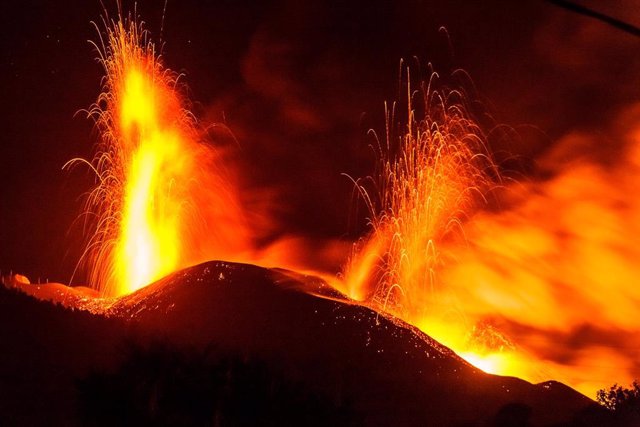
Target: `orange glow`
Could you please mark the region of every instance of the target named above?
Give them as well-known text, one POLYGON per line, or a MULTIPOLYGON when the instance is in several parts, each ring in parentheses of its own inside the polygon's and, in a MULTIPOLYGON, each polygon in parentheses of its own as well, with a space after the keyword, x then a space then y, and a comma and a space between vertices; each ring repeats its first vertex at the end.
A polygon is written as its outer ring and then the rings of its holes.
POLYGON ((101 34, 102 46, 97 46, 106 74, 102 93, 88 114, 94 118, 101 137, 92 166, 98 177, 98 185, 89 197, 87 212, 98 219, 84 259, 91 267, 91 282, 106 295, 122 295, 136 290, 169 273, 197 262, 222 256, 226 259, 238 258, 250 246, 248 233, 229 174, 221 166, 221 155, 206 143, 195 119, 189 112, 176 74, 162 66, 152 43, 146 41, 148 34, 131 20, 121 20, 106 28, 106 34, 101 34))
MULTIPOLYGON (((510 354, 505 347, 506 339, 498 345, 487 346, 478 335, 472 336, 459 302, 439 277, 440 272, 454 254, 447 249, 447 245, 455 247, 464 245, 463 223, 493 185, 490 176, 495 168, 486 151, 484 138, 480 129, 467 115, 463 105, 450 101, 462 95, 458 93, 438 93, 423 87, 420 107, 426 110, 424 119, 416 119, 413 99, 409 101, 408 124, 403 136, 392 142, 391 128, 387 128, 387 145, 380 150, 381 163, 377 188, 380 194, 369 194, 366 188, 360 187, 372 214, 373 232, 354 256, 345 273, 347 291, 353 299, 367 300, 375 307, 395 315, 419 327, 432 337, 455 350, 469 362, 490 372, 502 373, 510 354)), ((395 120, 395 111, 387 112, 388 123, 395 120)), ((408 98, 413 96, 408 86, 408 98)))
MULTIPOLYGON (((512 371, 508 373, 535 380, 558 379, 593 397, 598 389, 617 383, 630 382, 640 374, 634 361, 640 356, 639 321, 640 294, 635 283, 640 275, 638 239, 640 235, 640 205, 634 195, 640 174, 635 153, 640 141, 635 135, 634 125, 628 123, 610 133, 622 139, 625 153, 614 165, 601 164, 596 159, 585 157, 555 166, 561 168, 553 178, 541 183, 529 183, 507 188, 506 207, 501 212, 480 212, 465 226, 469 245, 457 249, 458 261, 442 271, 442 278, 459 297, 466 315, 471 319, 500 318, 501 329, 516 341, 520 349, 526 350, 530 366, 535 366, 537 371, 528 375, 512 371)), ((565 150, 590 140, 591 136, 573 134, 559 142, 558 148, 565 150)))
MULTIPOLYGON (((430 82, 414 94, 408 86, 407 127, 395 131, 396 109, 387 110, 387 141, 378 144, 380 161, 375 189, 358 186, 371 212, 372 233, 357 244, 344 272, 344 280, 323 276, 357 301, 410 322, 485 372, 519 377, 536 382, 555 378, 593 397, 596 390, 614 382, 627 383, 640 374, 628 355, 640 357, 639 320, 640 288, 633 285, 640 274, 640 203, 633 195, 640 180, 640 132, 622 123, 625 158, 612 167, 584 157, 569 164, 552 164, 552 175, 546 181, 504 185, 491 158, 484 133, 466 111, 464 94, 454 91, 434 91, 430 82), (500 210, 485 210, 489 198, 497 198, 500 210), (609 346, 602 344, 600 335, 608 335, 609 346)), ((207 137, 189 111, 176 74, 164 67, 142 28, 125 19, 106 29, 98 49, 106 74, 102 93, 90 112, 101 135, 92 164, 98 183, 87 199, 87 223, 94 228, 83 260, 91 266, 90 281, 103 295, 116 296, 130 293, 180 268, 211 259, 252 262, 312 272, 311 264, 337 265, 345 252, 342 242, 312 242, 287 234, 258 248, 254 245, 231 173, 224 167, 224 156, 207 144, 207 137)), ((589 135, 569 135, 558 147, 582 148, 589 135)))
POLYGON ((610 386, 613 382, 628 383, 640 374, 634 361, 640 355, 639 320, 640 288, 634 285, 640 275, 638 240, 640 236, 640 204, 634 195, 640 178, 640 133, 634 130, 639 109, 613 133, 626 140, 626 157, 608 167, 574 149, 597 143, 590 135, 571 135, 558 144, 555 162, 568 152, 577 152, 580 157, 567 165, 548 162, 558 170, 553 178, 541 183, 501 184, 487 152, 482 131, 468 116, 461 93, 432 91, 429 86, 422 89, 425 117, 417 121, 412 100, 409 104, 409 124, 396 141, 388 130, 386 147, 381 148, 381 163, 376 193, 360 188, 371 210, 373 231, 354 255, 345 272, 345 290, 354 298, 409 322, 452 349, 470 363, 490 373, 515 376, 536 382, 557 378, 593 398, 597 389, 610 386), (488 197, 498 197, 501 210, 483 210, 488 197))

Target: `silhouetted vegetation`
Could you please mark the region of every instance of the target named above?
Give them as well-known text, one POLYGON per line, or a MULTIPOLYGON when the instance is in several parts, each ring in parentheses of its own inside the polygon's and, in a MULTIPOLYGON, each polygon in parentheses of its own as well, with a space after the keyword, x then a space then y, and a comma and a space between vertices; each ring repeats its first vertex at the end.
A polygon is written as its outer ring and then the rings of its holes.
POLYGON ((149 346, 131 344, 127 346, 124 362, 113 372, 95 372, 78 382, 80 414, 85 425, 99 426, 128 425, 142 426, 149 425, 178 426, 196 425, 219 426, 251 426, 258 425, 271 426, 294 425, 307 426, 352 425, 359 424, 349 405, 332 400, 327 396, 309 389, 303 384, 287 380, 284 376, 263 362, 239 355, 222 357, 212 349, 197 351, 172 347, 156 343, 149 346))
POLYGON ((640 426, 640 384, 635 380, 628 389, 620 385, 615 384, 608 389, 602 389, 597 392, 597 401, 612 412, 612 417, 617 425, 622 426, 640 426))
POLYGON ((617 384, 612 385, 608 390, 602 389, 597 392, 597 401, 604 406, 612 411, 632 411, 640 414, 640 385, 637 381, 633 381, 630 388, 626 388, 617 384))

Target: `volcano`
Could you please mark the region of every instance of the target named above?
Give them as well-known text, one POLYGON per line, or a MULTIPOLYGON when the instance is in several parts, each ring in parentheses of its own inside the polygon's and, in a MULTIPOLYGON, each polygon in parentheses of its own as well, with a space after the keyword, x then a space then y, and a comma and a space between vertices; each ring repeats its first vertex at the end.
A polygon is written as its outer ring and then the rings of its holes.
POLYGON ((127 296, 109 300, 84 295, 70 287, 22 284, 21 288, 35 297, 0 286, 0 337, 6 349, 0 357, 0 425, 296 425, 439 426, 523 425, 547 426, 568 423, 595 403, 568 387, 554 381, 534 385, 519 379, 486 374, 414 327, 349 300, 320 279, 280 269, 268 269, 246 264, 212 261, 174 273, 127 296))

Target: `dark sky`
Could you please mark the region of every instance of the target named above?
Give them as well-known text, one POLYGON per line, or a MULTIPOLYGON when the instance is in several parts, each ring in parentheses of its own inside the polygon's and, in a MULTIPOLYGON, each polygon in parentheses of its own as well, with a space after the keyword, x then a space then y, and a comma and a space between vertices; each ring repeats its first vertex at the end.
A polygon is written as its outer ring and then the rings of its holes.
MULTIPOLYGON (((281 232, 320 238, 352 238, 362 231, 362 225, 349 220, 352 203, 352 184, 342 173, 357 177, 373 172, 367 129, 384 130, 383 102, 397 99, 399 58, 418 57, 423 65, 431 61, 449 85, 455 86, 460 79, 449 76, 460 67, 470 75, 485 113, 496 122, 511 125, 521 134, 507 148, 526 162, 534 160, 557 139, 574 129, 597 131, 640 95, 640 40, 595 21, 567 12, 541 0, 503 1, 329 1, 312 4, 296 1, 169 1, 164 24, 164 62, 169 68, 185 72, 196 115, 206 122, 225 121, 241 145, 234 157, 246 194, 271 197, 281 232), (441 25, 447 28, 449 39, 440 30, 441 25)), ((0 159, 0 269, 18 271, 30 277, 68 282, 82 247, 82 226, 75 221, 82 209, 81 195, 90 189, 94 178, 82 168, 63 172, 62 165, 73 157, 89 157, 96 138, 92 123, 79 110, 89 107, 100 91, 101 70, 92 46, 86 41, 98 37, 90 22, 99 19, 102 10, 98 0, 55 2, 28 0, 0 5, 0 83, 2 97, 0 159)), ((632 0, 581 3, 639 25, 640 11, 632 0)), ((138 13, 157 39, 164 1, 138 1, 138 13)), ((124 9, 132 8, 133 2, 124 2, 124 9)))

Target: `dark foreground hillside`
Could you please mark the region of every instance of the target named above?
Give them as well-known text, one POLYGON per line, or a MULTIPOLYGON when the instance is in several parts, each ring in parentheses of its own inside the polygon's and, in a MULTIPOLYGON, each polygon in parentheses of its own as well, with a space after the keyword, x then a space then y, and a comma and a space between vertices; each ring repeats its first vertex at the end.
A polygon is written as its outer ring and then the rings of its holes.
POLYGON ((135 293, 106 305, 95 304, 91 311, 70 308, 69 299, 56 290, 54 304, 0 286, 0 339, 4 345, 0 357, 0 425, 274 425, 461 426, 548 426, 607 425, 607 414, 578 392, 556 382, 533 385, 518 379, 488 375, 467 364, 446 348, 415 329, 351 303, 320 280, 284 271, 223 262, 210 262, 180 271, 135 293))

